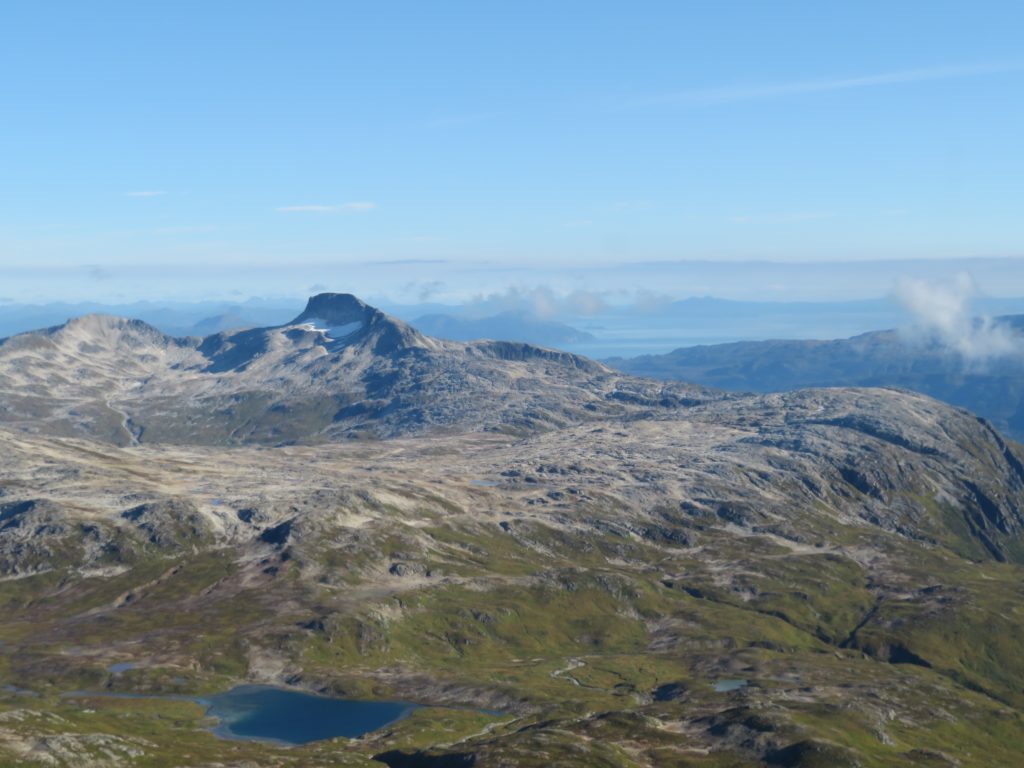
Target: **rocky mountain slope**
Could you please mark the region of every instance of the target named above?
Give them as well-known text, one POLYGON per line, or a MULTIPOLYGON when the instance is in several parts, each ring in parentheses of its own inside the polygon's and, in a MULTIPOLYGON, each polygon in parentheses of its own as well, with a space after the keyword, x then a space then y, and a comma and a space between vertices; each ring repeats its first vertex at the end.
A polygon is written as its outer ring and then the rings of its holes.
POLYGON ((1024 439, 1024 316, 1000 316, 992 327, 1010 341, 1016 340, 1017 351, 984 358, 966 357, 940 338, 911 336, 895 331, 871 332, 847 339, 826 341, 772 340, 680 348, 668 354, 606 360, 611 367, 633 375, 691 382, 732 391, 749 392, 785 391, 802 387, 851 386, 888 386, 912 389, 983 415, 1016 440, 1024 439))
POLYGON ((91 315, 45 331, 22 334, 0 342, 0 421, 49 434, 88 436, 121 444, 137 442, 220 443, 253 441, 275 443, 450 431, 496 430, 523 433, 658 407, 701 401, 715 396, 688 385, 664 385, 623 376, 585 358, 514 342, 486 341, 462 343, 433 339, 349 295, 325 294, 311 298, 305 311, 285 326, 220 333, 203 338, 171 338, 139 321, 91 315))
POLYGON ((1024 667, 1017 643, 1024 626, 1024 453, 982 419, 919 394, 885 389, 834 389, 742 396, 636 379, 581 358, 522 345, 441 343, 349 297, 321 296, 285 327, 173 340, 138 322, 95 317, 7 340, 0 348, 3 460, 0 481, 0 763, 32 765, 459 766, 1011 766, 1024 761, 1024 667), (273 683, 357 698, 410 699, 426 705, 417 715, 363 737, 297 747, 224 741, 207 732, 200 707, 180 700, 98 698, 81 691, 187 693, 222 690, 243 681, 273 683))

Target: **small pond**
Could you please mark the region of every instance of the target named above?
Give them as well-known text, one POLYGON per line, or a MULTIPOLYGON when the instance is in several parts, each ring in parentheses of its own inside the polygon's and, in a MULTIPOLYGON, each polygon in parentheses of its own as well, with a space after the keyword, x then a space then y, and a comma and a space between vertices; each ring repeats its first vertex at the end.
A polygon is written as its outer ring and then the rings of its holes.
POLYGON ((717 692, 729 692, 741 689, 748 685, 748 680, 744 679, 724 679, 716 681, 713 685, 713 689, 717 692))

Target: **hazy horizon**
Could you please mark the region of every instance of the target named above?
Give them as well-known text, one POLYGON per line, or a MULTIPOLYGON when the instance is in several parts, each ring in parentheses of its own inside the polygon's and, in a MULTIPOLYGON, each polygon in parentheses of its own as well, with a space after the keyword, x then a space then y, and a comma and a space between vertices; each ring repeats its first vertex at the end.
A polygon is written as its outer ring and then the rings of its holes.
MULTIPOLYGON (((406 292, 400 301, 364 293, 359 297, 432 335, 453 338, 500 338, 560 348, 595 358, 624 357, 663 353, 689 346, 775 339, 842 339, 873 331, 900 329, 928 338, 940 338, 953 350, 972 357, 978 349, 983 356, 1020 356, 1020 346, 1001 344, 1001 331, 990 333, 990 320, 998 315, 1024 315, 1024 295, 999 297, 986 294, 968 271, 934 279, 899 277, 887 293, 873 298, 789 301, 769 296, 758 299, 725 298, 708 295, 675 298, 663 291, 622 289, 557 291, 544 286, 520 287, 457 297, 441 292, 406 292), (457 337, 446 336, 445 329, 459 328, 457 337), (974 318, 983 320, 979 332, 974 318)), ((0 337, 60 324, 73 317, 96 312, 138 318, 170 334, 180 336, 206 335, 230 328, 283 325, 298 315, 310 294, 325 292, 351 292, 344 286, 314 285, 300 296, 232 296, 223 299, 181 300, 130 298, 124 301, 81 301, 30 303, 0 302, 0 337)))
POLYGON ((895 295, 904 281, 923 280, 940 286, 968 277, 978 297, 1009 298, 1024 296, 1024 258, 940 260, 928 259, 863 262, 742 262, 678 261, 595 264, 571 268, 556 264, 534 267, 493 264, 461 265, 446 262, 390 261, 353 265, 323 264, 236 267, 214 264, 203 267, 171 267, 143 264, 106 269, 93 265, 62 268, 0 265, 0 305, 90 302, 120 305, 137 301, 190 302, 213 301, 244 301, 251 298, 297 300, 322 291, 351 293, 373 302, 399 305, 432 303, 460 305, 503 294, 544 295, 613 304, 656 304, 695 297, 709 297, 741 301, 788 302, 801 301, 818 302, 883 299, 895 295))
POLYGON ((245 11, 197 2, 140 5, 17 4, 5 14, 9 34, 0 61, 15 76, 5 85, 7 155, 0 195, 0 296, 12 301, 244 298, 257 295, 304 296, 322 287, 390 301, 460 301, 505 290, 644 294, 823 301, 884 296, 903 279, 950 280, 968 271, 983 295, 1024 295, 1019 186, 1024 110, 1018 98, 1024 71, 1018 36, 1024 12, 1017 3, 994 3, 978 14, 928 4, 831 6, 810 3, 701 5, 654 2, 642 14, 624 6, 569 2, 543 11, 398 2, 380 8, 312 1, 293 8, 254 2, 245 11))

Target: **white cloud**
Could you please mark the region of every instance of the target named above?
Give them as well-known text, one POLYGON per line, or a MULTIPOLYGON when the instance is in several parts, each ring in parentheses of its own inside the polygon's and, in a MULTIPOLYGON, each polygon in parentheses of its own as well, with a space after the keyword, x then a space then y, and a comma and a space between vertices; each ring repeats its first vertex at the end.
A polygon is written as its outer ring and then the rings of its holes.
POLYGON ((168 192, 161 190, 147 190, 145 191, 132 191, 127 193, 127 197, 138 198, 151 198, 166 195, 168 192))
POLYGON ((991 317, 977 317, 971 310, 971 302, 979 293, 971 274, 962 272, 949 282, 931 282, 923 280, 903 279, 896 286, 895 297, 914 315, 916 326, 909 330, 911 338, 935 340, 970 361, 982 361, 1003 356, 1024 354, 1024 344, 1008 327, 995 324, 991 317))
POLYGON ((770 99, 780 97, 924 82, 1020 71, 1024 69, 1024 61, 1007 61, 902 70, 876 74, 838 78, 827 78, 756 85, 699 89, 663 94, 643 100, 640 104, 676 104, 688 106, 695 106, 770 99))
POLYGON ((535 287, 510 287, 504 291, 487 294, 478 294, 464 304, 469 313, 482 316, 510 311, 522 312, 544 319, 548 319, 561 315, 597 315, 609 308, 604 293, 578 289, 567 293, 560 293, 546 286, 535 287))
POLYGON ((314 204, 294 205, 278 207, 276 211, 284 213, 362 213, 374 210, 376 206, 375 202, 363 201, 355 201, 338 204, 314 204))

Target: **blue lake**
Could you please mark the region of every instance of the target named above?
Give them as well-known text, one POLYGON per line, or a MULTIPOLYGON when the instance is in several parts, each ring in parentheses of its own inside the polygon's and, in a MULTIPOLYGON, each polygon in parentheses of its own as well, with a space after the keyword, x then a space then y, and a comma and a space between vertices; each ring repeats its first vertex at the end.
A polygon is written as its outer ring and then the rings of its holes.
POLYGON ((66 698, 119 698, 130 699, 149 698, 193 701, 207 708, 206 713, 219 721, 212 730, 214 734, 224 738, 271 741, 291 745, 296 745, 338 737, 355 738, 403 719, 421 706, 410 702, 368 701, 330 698, 288 689, 259 685, 245 685, 236 687, 224 693, 203 697, 194 696, 81 691, 64 694, 66 698))
POLYGON ((290 744, 299 744, 338 737, 357 737, 407 717, 418 705, 405 702, 367 701, 335 699, 268 686, 246 685, 200 700, 209 707, 207 713, 220 721, 213 733, 230 738, 270 740, 290 744))

